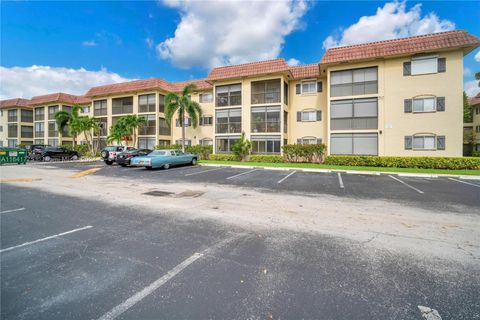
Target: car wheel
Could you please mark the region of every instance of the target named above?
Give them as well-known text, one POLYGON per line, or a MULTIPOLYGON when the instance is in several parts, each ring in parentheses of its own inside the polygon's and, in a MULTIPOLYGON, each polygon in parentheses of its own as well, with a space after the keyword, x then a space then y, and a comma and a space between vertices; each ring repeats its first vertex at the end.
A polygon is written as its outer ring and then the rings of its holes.
POLYGON ((45 156, 44 155, 43 160, 47 162, 51 161, 51 157, 49 156, 45 156))
POLYGON ((104 162, 108 165, 112 165, 113 163, 113 161, 107 160, 104 162))
POLYGON ((101 157, 104 158, 108 158, 108 153, 109 155, 108 151, 105 150, 101 152, 101 157))
POLYGON ((71 160, 78 160, 78 155, 73 155, 71 158, 71 160))
POLYGON ((126 167, 128 165, 125 164, 121 164, 122 167, 126 167))
POLYGON ((152 168, 152 166, 147 166, 145 167, 147 170, 151 170, 152 168))
POLYGON ((166 164, 162 167, 165 169, 169 169, 170 168, 170 164, 166 164))
POLYGON ((192 158, 191 165, 196 165, 197 163, 197 159, 196 158, 192 158))

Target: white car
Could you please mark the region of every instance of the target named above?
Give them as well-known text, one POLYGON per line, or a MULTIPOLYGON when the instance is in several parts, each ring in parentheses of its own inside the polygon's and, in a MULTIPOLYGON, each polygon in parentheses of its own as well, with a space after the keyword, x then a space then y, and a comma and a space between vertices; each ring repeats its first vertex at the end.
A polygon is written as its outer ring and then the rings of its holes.
POLYGON ((121 153, 122 152, 131 150, 135 150, 135 148, 134 147, 120 146, 106 146, 101 152, 101 157, 104 162, 108 165, 112 165, 116 160, 117 154, 121 153))

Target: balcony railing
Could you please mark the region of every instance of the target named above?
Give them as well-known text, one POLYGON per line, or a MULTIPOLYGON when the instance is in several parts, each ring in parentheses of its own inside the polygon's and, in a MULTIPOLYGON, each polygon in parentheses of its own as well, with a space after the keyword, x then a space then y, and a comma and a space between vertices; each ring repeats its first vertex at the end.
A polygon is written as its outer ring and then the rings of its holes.
POLYGON ((171 131, 169 127, 160 127, 159 130, 159 134, 161 135, 165 135, 169 136, 171 133, 171 131))
POLYGON ((251 96, 251 104, 257 104, 276 103, 280 103, 281 97, 280 92, 262 92, 260 93, 252 93, 251 96))
POLYGON ((280 132, 280 126, 281 126, 280 122, 274 122, 256 121, 251 124, 252 128, 252 132, 256 133, 265 132, 280 132))
POLYGON ((216 105, 217 107, 230 106, 241 105, 241 93, 237 93, 239 94, 221 95, 217 95, 216 100, 216 105))
POLYGON ((232 122, 228 123, 217 123, 216 126, 216 133, 241 133, 241 122, 232 122))

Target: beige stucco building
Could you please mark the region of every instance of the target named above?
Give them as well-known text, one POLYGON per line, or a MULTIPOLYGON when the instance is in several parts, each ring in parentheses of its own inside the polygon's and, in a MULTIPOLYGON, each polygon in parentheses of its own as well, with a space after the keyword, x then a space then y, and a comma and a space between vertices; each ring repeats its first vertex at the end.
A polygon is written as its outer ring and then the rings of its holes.
MULTIPOLYGON (((91 88, 81 99, 83 103, 90 102, 90 109, 85 114, 95 117, 102 125, 101 144, 105 144, 109 129, 122 115, 135 114, 145 116, 148 124, 139 130, 137 145, 142 148, 152 148, 158 145, 181 143, 181 130, 178 119, 173 119, 171 127, 167 126, 164 113, 164 96, 170 92, 180 92, 187 83, 195 83, 197 91, 191 94, 191 99, 200 103, 204 113, 197 128, 189 125, 186 130, 186 144, 212 144, 215 153, 229 153, 233 144, 243 131, 252 142, 254 154, 281 154, 283 145, 298 143, 325 143, 329 154, 346 154, 392 156, 462 156, 463 113, 462 108, 463 76, 463 57, 480 45, 480 39, 461 30, 421 36, 329 49, 319 63, 292 67, 287 65, 284 59, 279 59, 215 68, 203 79, 180 82, 170 82, 157 78, 127 82, 91 88)), ((53 103, 62 109, 73 105, 68 101, 45 101, 36 97, 27 104, 35 110, 53 103)), ((46 133, 38 137, 35 130, 34 139, 48 144, 71 142, 71 137, 56 142, 46 133)), ((52 124, 45 118, 42 123, 46 127, 52 124)))

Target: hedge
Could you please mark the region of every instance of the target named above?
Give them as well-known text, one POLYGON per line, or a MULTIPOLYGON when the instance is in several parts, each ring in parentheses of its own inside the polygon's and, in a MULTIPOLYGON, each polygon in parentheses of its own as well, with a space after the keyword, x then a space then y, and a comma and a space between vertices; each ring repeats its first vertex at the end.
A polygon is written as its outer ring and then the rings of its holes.
POLYGON ((221 161, 240 161, 240 158, 237 156, 233 154, 214 154, 210 155, 210 160, 221 161))
MULTIPOLYGON (((188 146, 189 145, 185 146, 185 151, 189 153, 197 154, 201 160, 208 160, 213 152, 213 146, 211 145, 194 145, 188 146)), ((176 145, 158 145, 154 148, 158 150, 161 149, 182 149, 182 145, 178 145, 174 144, 176 145)))
POLYGON ((328 156, 325 160, 324 164, 329 165, 352 166, 388 167, 405 168, 441 169, 456 170, 469 169, 480 169, 480 158, 468 157, 404 157, 382 156, 328 156))
POLYGON ((290 144, 282 146, 284 155, 286 162, 299 162, 320 163, 323 161, 323 157, 326 149, 326 144, 290 144))
POLYGON ((478 151, 473 151, 472 154, 473 157, 480 157, 480 150, 478 151))
POLYGON ((252 162, 258 162, 277 163, 281 163, 285 162, 284 158, 282 156, 278 155, 261 155, 257 154, 255 155, 251 155, 249 161, 252 162))

